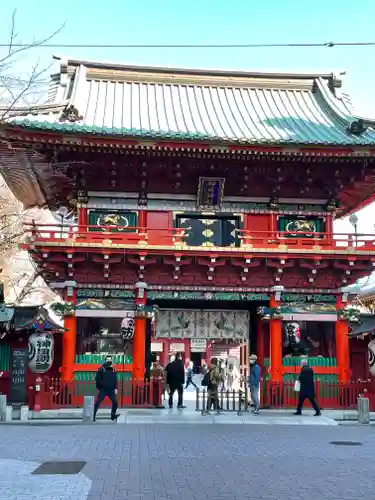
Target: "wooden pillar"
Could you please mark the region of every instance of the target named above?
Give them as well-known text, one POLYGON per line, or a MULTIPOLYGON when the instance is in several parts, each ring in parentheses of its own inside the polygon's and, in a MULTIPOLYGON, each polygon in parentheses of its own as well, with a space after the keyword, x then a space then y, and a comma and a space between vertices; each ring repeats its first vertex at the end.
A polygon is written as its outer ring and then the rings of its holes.
POLYGON ((82 231, 86 230, 86 227, 88 223, 88 211, 86 205, 82 204, 78 206, 78 231, 82 231))
MULTIPOLYGON (((282 321, 279 319, 270 319, 270 369, 271 381, 281 383, 283 378, 282 369, 282 349, 283 345, 282 340, 282 321)), ((274 308, 279 306, 279 302, 275 300, 275 296, 276 295, 272 294, 270 300, 270 308, 274 308)))
MULTIPOLYGON (((343 320, 337 320, 335 325, 336 341, 336 356, 338 368, 338 380, 341 382, 348 382, 350 379, 350 360, 349 347, 348 326, 348 322, 343 320)), ((337 296, 336 305, 336 310, 338 311, 346 306, 342 299, 342 295, 341 294, 337 296)))
MULTIPOLYGON (((76 344, 77 322, 75 314, 64 316, 64 325, 65 331, 63 337, 62 367, 61 376, 63 381, 74 381, 74 370, 76 351, 76 344)), ((76 303, 76 291, 74 287, 68 286, 65 299, 68 302, 76 303)))
POLYGON ((145 372, 145 359, 146 337, 146 312, 145 310, 147 299, 146 289, 147 285, 143 282, 138 282, 136 285, 136 299, 135 326, 133 342, 133 379, 138 380, 144 380, 145 372))
MULTIPOLYGON (((264 346, 263 329, 263 325, 262 321, 258 315, 257 331, 256 346, 257 349, 255 354, 257 355, 258 359, 258 363, 263 369, 264 355, 264 346)), ((252 350, 251 353, 253 352, 252 350)))
POLYGON ((138 213, 138 225, 137 223, 138 229, 138 233, 145 236, 146 238, 147 230, 147 211, 145 210, 139 210, 138 213))

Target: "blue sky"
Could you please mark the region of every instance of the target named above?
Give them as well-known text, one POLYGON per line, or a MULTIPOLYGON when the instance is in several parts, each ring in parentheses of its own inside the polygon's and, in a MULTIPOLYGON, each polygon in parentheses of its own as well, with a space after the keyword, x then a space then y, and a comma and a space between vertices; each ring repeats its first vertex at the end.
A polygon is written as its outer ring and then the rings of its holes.
MULTIPOLYGON (((8 0, 0 9, 0 25, 1 43, 7 42, 7 32, 13 9, 17 7, 17 29, 19 41, 27 43, 35 37, 41 38, 49 35, 65 22, 65 27, 52 41, 57 43, 100 44, 142 43, 146 44, 231 43, 318 43, 332 41, 374 41, 375 0, 356 2, 333 0, 329 2, 322 0, 273 0, 258 2, 247 0, 191 0, 184 2, 168 0, 109 0, 105 2, 97 0, 65 0, 61 3, 44 0, 8 0)), ((231 49, 107 49, 103 48, 49 49, 38 49, 17 60, 15 71, 26 71, 36 58, 41 58, 41 65, 49 65, 53 53, 74 58, 105 60, 127 63, 179 67, 219 68, 274 71, 299 71, 326 72, 346 70, 345 87, 352 95, 354 103, 363 114, 375 116, 375 96, 374 92, 375 70, 374 61, 375 47, 231 49)), ((360 218, 359 230, 365 232, 373 231, 374 222, 367 214, 368 208, 360 218)), ((339 230, 347 230, 347 223, 339 230)))
MULTIPOLYGON (((67 26, 53 39, 57 43, 271 43, 345 41, 361 41, 374 39, 375 2, 371 0, 356 2, 333 0, 329 1, 273 0, 258 2, 247 0, 191 0, 184 2, 168 0, 109 0, 105 2, 97 0, 65 0, 61 3, 44 0, 8 0, 0 9, 0 34, 4 41, 13 8, 17 8, 17 25, 19 36, 24 42, 50 34, 65 21, 67 26)), ((346 86, 353 96, 356 105, 368 114, 371 110, 375 117, 375 101, 373 87, 375 72, 374 62, 375 47, 344 48, 236 49, 45 49, 35 51, 34 56, 40 56, 47 64, 53 52, 72 57, 114 61, 136 64, 280 71, 333 71, 347 70, 346 86)), ((26 67, 29 58, 19 63, 26 67)))

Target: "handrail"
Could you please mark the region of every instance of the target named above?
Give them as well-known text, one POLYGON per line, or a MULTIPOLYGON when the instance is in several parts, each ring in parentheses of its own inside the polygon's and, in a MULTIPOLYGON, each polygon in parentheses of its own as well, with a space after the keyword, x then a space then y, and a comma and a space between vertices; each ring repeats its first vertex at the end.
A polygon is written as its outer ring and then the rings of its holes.
MULTIPOLYGON (((191 228, 181 228, 167 227, 159 228, 144 226, 130 226, 126 227, 89 225, 82 225, 51 223, 25 223, 24 227, 25 233, 31 241, 40 242, 59 241, 73 238, 76 242, 89 243, 101 242, 106 239, 110 239, 120 244, 146 242, 155 245, 170 245, 182 243, 187 243, 187 238, 191 232, 191 228)), ((338 233, 316 232, 301 234, 290 231, 262 231, 247 229, 236 229, 238 246, 258 248, 276 248, 281 245, 291 248, 306 248, 319 247, 329 249, 343 249, 348 248, 362 250, 370 250, 375 251, 375 233, 370 234, 362 233, 338 233)))

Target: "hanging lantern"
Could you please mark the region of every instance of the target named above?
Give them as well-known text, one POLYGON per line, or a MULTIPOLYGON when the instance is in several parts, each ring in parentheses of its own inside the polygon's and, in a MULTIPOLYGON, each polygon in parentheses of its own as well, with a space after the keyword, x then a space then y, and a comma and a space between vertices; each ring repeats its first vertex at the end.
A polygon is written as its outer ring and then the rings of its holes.
POLYGON ((122 340, 126 341, 128 340, 132 340, 134 336, 135 322, 134 318, 132 317, 127 317, 122 320, 121 325, 121 336, 122 340))
POLYGON ((32 372, 37 373, 46 373, 52 366, 54 358, 54 338, 52 334, 48 333, 35 333, 31 335, 30 334, 28 346, 29 350, 29 367, 32 372))
POLYGON ((370 374, 373 376, 375 376, 375 340, 371 340, 368 345, 368 361, 370 374))
POLYGON ((296 322, 289 322, 291 323, 286 323, 284 331, 284 345, 286 346, 290 346, 298 344, 302 343, 301 342, 301 334, 299 324, 296 322))

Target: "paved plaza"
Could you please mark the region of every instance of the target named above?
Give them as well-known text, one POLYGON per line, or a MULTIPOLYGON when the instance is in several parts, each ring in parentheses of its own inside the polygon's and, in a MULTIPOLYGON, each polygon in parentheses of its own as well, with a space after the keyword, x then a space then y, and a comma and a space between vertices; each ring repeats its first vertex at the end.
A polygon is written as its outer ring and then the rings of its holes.
POLYGON ((249 499, 272 500, 346 500, 375 498, 373 482, 373 457, 375 446, 375 436, 372 426, 336 426, 192 425, 138 424, 128 425, 98 423, 91 425, 0 425, 0 500, 66 500, 118 500, 238 500, 249 499), (44 461, 85 461, 82 471, 73 475, 36 475, 30 474, 44 461), (358 445, 330 444, 333 442, 353 442, 358 445))

